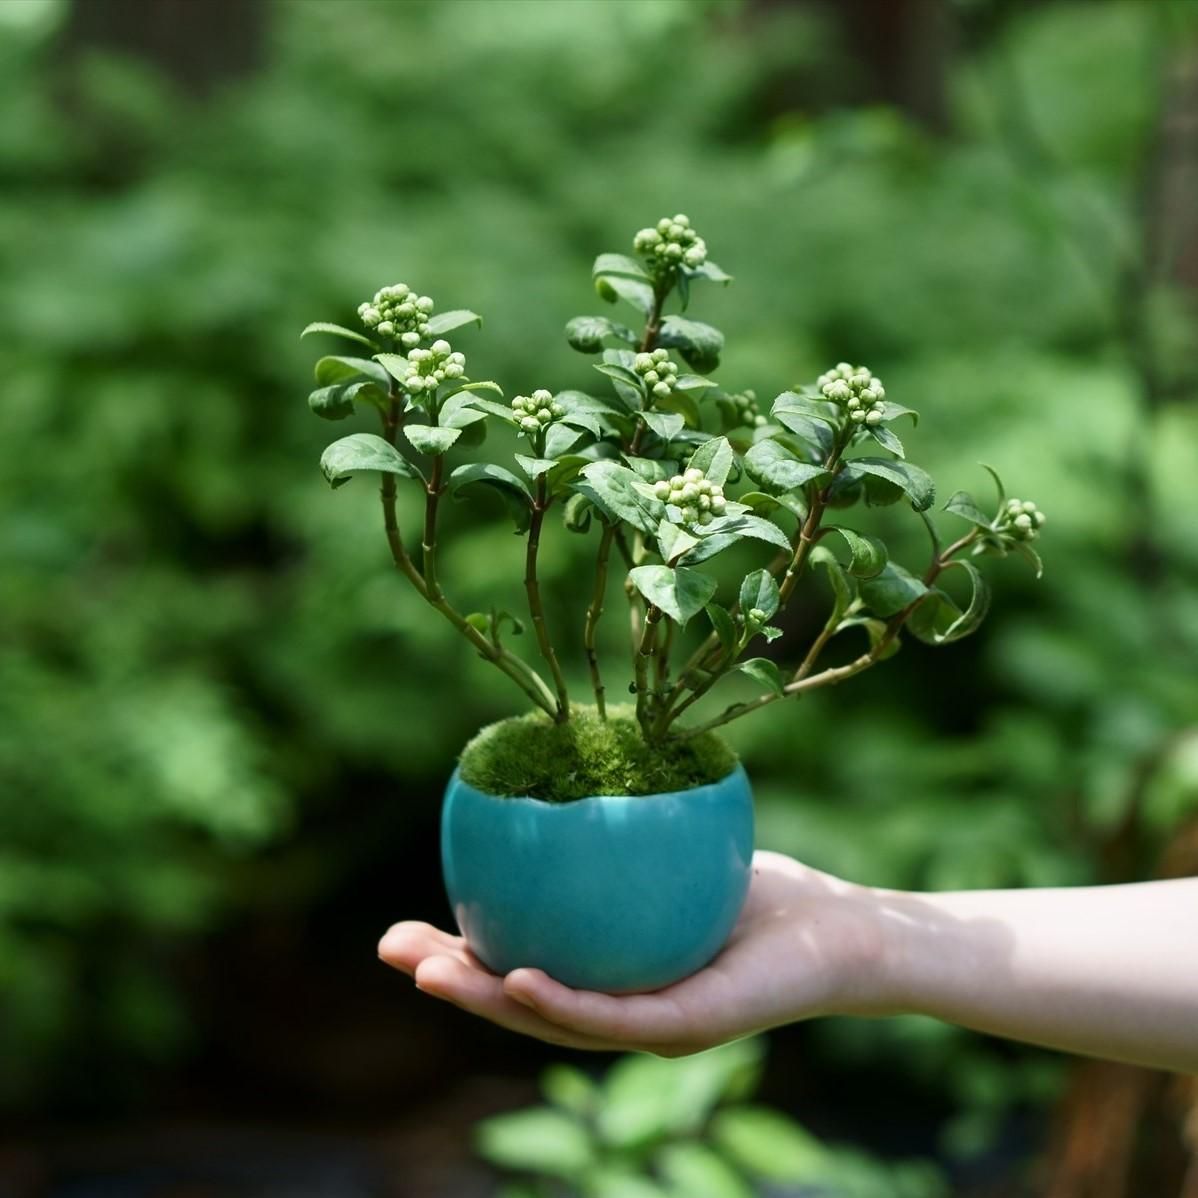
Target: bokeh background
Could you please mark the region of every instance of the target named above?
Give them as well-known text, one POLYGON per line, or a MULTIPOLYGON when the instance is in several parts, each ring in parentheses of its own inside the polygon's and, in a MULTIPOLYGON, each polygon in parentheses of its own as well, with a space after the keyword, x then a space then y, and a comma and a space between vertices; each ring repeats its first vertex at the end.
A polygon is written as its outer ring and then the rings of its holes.
MULTIPOLYGON (((448 921, 436 857, 439 792, 457 751, 478 725, 516 710, 511 694, 393 576, 366 485, 330 493, 315 464, 333 429, 307 411, 312 345, 297 336, 309 319, 352 321, 357 302, 398 278, 487 318, 467 342, 473 372, 507 388, 594 386, 594 372, 561 336, 567 317, 597 309, 588 264, 664 212, 686 210, 736 284, 703 292, 696 314, 728 332, 722 379, 767 397, 843 358, 867 362, 922 419, 907 448, 943 487, 988 494, 982 460, 1049 513, 1042 582, 1014 560, 995 564, 996 610, 978 636, 944 651, 913 644, 867 679, 734 727, 759 788, 760 842, 861 882, 929 888, 1063 884, 1198 872, 1198 5, 1191 0, 825 0, 0 0, 0 1195, 494 1195, 500 1176, 475 1153, 478 1120, 529 1105, 544 1067, 569 1060, 597 1078, 609 1064, 522 1041, 424 998, 374 960, 375 939, 397 917, 448 921)), ((861 1165, 852 1181, 777 1174, 758 1194, 1192 1198, 1198 1191, 1195 1088, 1160 1074, 1062 1059, 913 1018, 789 1027, 770 1035, 758 1100, 861 1165)), ((516 590, 518 544, 490 509, 454 510, 442 574, 468 610, 516 590)), ((582 541, 555 529, 543 561, 551 603, 580 602, 582 541)), ((892 508, 867 516, 903 555, 923 552, 919 522, 892 508)), ((815 587, 789 615, 796 632, 818 625, 823 597, 815 587)))

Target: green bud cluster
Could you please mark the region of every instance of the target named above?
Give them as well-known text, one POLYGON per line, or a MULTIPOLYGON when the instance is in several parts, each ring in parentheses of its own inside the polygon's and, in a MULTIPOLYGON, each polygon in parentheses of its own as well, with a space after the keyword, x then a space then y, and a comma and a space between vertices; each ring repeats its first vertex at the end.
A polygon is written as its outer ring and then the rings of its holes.
POLYGON ((1046 521, 1045 515, 1039 510, 1034 502, 1013 498, 1007 500, 995 523, 995 530, 1015 541, 1031 541, 1038 537, 1039 531, 1046 521))
POLYGON ((886 394, 882 383, 866 367, 854 367, 847 363, 842 362, 819 377, 817 384, 825 398, 846 407, 850 421, 875 427, 883 421, 885 408, 882 402, 886 394))
POLYGON ((724 513, 726 505, 722 487, 707 480, 699 469, 693 467, 667 480, 659 481, 654 488, 655 496, 660 500, 678 507, 684 523, 707 525, 716 517, 724 513))
POLYGON ((750 427, 762 427, 768 423, 766 416, 760 411, 755 392, 751 390, 731 397, 732 403, 734 404, 741 423, 750 427))
POLYGON ((683 214, 678 214, 673 217, 663 217, 656 226, 642 229, 635 235, 633 243, 634 251, 647 261, 654 270, 682 266, 693 268, 700 266, 707 260, 707 244, 690 226, 689 218, 683 214))
POLYGON ((381 336, 393 338, 406 348, 413 348, 429 335, 428 318, 434 307, 434 302, 429 296, 419 296, 405 284, 399 283, 379 290, 370 301, 362 302, 357 311, 364 325, 381 336))
POLYGON ((443 382, 458 379, 464 375, 465 365, 464 354, 452 350, 448 341, 442 339, 435 341, 429 349, 413 348, 405 355, 409 366, 409 372, 401 384, 408 393, 432 392, 443 382))
POLYGON ((511 402, 511 407, 516 417, 521 433, 532 435, 547 427, 551 423, 565 415, 565 408, 546 390, 540 389, 533 392, 531 396, 515 396, 511 402))
POLYGON ((634 360, 634 370, 643 380, 652 396, 661 399, 669 398, 676 386, 678 369, 665 349, 658 349, 648 353, 638 353, 634 360))

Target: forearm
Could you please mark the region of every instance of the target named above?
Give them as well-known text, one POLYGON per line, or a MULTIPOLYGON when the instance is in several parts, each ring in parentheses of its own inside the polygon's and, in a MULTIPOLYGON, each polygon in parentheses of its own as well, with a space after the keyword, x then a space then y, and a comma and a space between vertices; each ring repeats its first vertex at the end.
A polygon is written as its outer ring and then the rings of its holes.
POLYGON ((1110 887, 918 894, 868 891, 883 943, 882 989, 886 1009, 931 1015, 981 1031, 1065 1050, 1186 1072, 1198 1072, 1198 878, 1110 887))

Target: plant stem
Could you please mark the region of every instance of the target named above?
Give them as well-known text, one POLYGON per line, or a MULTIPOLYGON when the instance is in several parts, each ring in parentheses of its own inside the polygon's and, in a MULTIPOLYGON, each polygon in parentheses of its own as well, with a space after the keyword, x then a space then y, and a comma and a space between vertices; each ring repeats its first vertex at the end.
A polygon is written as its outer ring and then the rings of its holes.
POLYGON ((614 524, 605 524, 597 552, 595 579, 591 602, 588 608, 584 630, 584 642, 596 705, 600 719, 606 719, 605 690, 601 678, 596 645, 596 636, 598 624, 603 612, 608 573, 608 562, 616 531, 614 524))
MULTIPOLYGON (((524 662, 484 636, 450 605, 438 588, 434 594, 406 551, 399 526, 396 505, 396 475, 384 473, 380 491, 387 539, 394 563, 423 598, 465 636, 484 658, 492 662, 504 673, 539 707, 552 716, 555 711, 553 694, 541 677, 524 662)), ((383 414, 383 434, 388 443, 395 445, 400 425, 401 398, 393 382, 386 410, 383 414)))
POLYGON ((556 689, 555 723, 566 723, 569 718, 569 697, 564 677, 549 635, 544 614, 537 571, 537 562, 544 515, 548 507, 545 482, 543 474, 537 480, 528 535, 525 565, 525 585, 529 610, 541 654, 549 667, 556 689))
MULTIPOLYGON (((681 739, 688 739, 719 727, 770 704, 778 699, 796 697, 810 690, 839 683, 869 668, 878 662, 925 595, 921 595, 890 618, 878 641, 869 651, 843 666, 831 667, 813 675, 797 675, 780 693, 774 692, 761 695, 752 700, 732 705, 714 719, 680 734, 681 739)), ((956 553, 972 544, 979 534, 974 528, 934 558, 923 578, 924 585, 929 588, 956 553)), ((815 657, 809 652, 812 665, 815 657)))
MULTIPOLYGON (((643 353, 651 352, 656 346, 659 333, 663 306, 670 290, 670 286, 657 283, 654 288, 654 301, 646 322, 638 352, 643 353)), ((627 452, 635 456, 639 451, 641 441, 647 426, 643 420, 638 420, 627 452)))
POLYGON ((658 621, 662 618, 662 610, 649 603, 635 658, 636 702, 636 715, 646 740, 650 739, 652 727, 652 716, 650 699, 649 666, 653 654, 658 621))
POLYGON ((442 593, 437 577, 436 561, 437 538, 436 533, 439 499, 443 489, 443 478, 444 460, 443 455, 434 456, 426 489, 425 519, 422 546, 422 560, 424 580, 429 596, 433 598, 440 598, 442 593))

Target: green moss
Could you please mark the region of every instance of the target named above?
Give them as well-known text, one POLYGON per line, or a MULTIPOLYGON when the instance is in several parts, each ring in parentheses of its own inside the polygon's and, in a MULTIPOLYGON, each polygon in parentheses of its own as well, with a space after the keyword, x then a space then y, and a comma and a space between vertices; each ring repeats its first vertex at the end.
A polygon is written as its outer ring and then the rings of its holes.
POLYGON ((738 758, 730 747, 714 733, 653 749, 643 740, 631 707, 608 708, 608 720, 600 720, 594 708, 574 707, 568 724, 556 724, 540 711, 505 720, 484 728, 465 746, 460 765, 462 779, 478 790, 497 796, 526 796, 554 802, 567 802, 595 795, 643 795, 687 789, 723 779, 735 768, 738 758))

